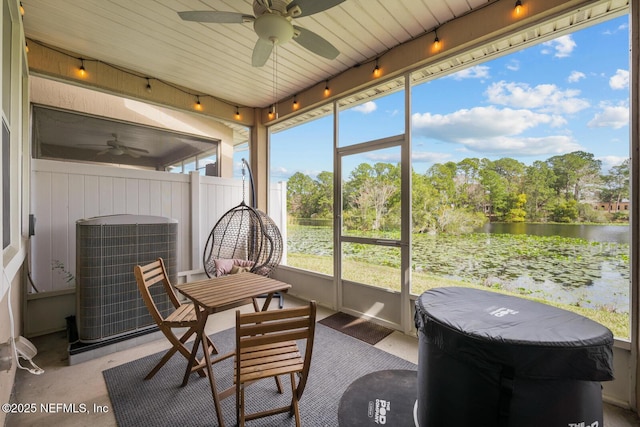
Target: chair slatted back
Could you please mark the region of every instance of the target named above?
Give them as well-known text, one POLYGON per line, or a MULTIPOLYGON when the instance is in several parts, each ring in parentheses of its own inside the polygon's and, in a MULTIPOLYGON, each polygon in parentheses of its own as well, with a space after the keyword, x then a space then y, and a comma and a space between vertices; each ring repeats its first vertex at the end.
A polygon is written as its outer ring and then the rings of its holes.
POLYGON ((149 288, 159 282, 161 282, 174 307, 178 309, 181 305, 173 289, 169 280, 165 265, 162 258, 159 258, 155 261, 143 266, 138 265, 134 267, 134 273, 139 290, 144 301, 151 315, 156 323, 160 324, 165 320, 155 304, 149 288))
POLYGON ((283 361, 274 364, 273 370, 264 370, 265 364, 254 373, 245 373, 249 370, 245 366, 243 371, 248 381, 255 379, 282 374, 278 370, 301 372, 296 394, 297 401, 302 396, 309 372, 315 332, 316 304, 314 300, 304 307, 283 309, 242 314, 237 310, 236 315, 236 341, 237 363, 236 372, 241 370, 240 362, 243 357, 248 364, 258 363, 253 360, 246 360, 248 354, 258 355, 255 359, 263 359, 260 363, 264 362, 265 357, 270 357, 268 353, 270 351, 282 357, 283 353, 288 353, 287 358, 291 358, 291 365, 283 361), (296 340, 306 340, 302 365, 292 359, 300 359, 299 351, 296 344, 296 340), (291 353, 282 349, 288 346, 293 346, 298 353, 298 357, 293 357, 291 353))

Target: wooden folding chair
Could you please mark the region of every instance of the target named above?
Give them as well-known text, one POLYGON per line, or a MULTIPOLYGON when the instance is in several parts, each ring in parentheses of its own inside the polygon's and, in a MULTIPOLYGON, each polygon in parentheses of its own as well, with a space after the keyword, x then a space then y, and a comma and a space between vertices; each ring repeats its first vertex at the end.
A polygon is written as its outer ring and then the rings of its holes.
POLYGON ((307 307, 294 308, 243 314, 236 310, 236 354, 235 358, 236 408, 238 426, 244 426, 245 421, 277 414, 289 411, 290 416, 295 414, 296 426, 300 426, 299 401, 303 393, 308 378, 314 338, 316 311, 316 304, 313 300, 307 307), (278 376, 289 374, 292 392, 291 405, 245 415, 245 387, 250 383, 264 378, 275 377, 279 393, 284 393, 278 376), (303 357, 295 340, 307 340, 303 357), (296 376, 300 377, 296 386, 296 376))
MULTIPOLYGON (((142 266, 138 265, 134 267, 134 272, 140 293, 152 317, 159 328, 169 341, 173 345, 154 368, 150 371, 145 380, 152 378, 167 361, 177 352, 181 354, 188 360, 191 352, 183 344, 196 332, 197 320, 197 314, 193 304, 181 304, 177 297, 169 280, 165 266, 162 258, 158 258, 155 262, 142 266), (165 317, 159 311, 150 292, 150 287, 161 282, 165 291, 174 306, 175 310, 165 317), (189 328, 179 339, 173 332, 173 328, 189 328)), ((209 341, 209 351, 218 354, 217 350, 213 343, 209 341)), ((201 377, 206 376, 203 368, 197 371, 201 377)))

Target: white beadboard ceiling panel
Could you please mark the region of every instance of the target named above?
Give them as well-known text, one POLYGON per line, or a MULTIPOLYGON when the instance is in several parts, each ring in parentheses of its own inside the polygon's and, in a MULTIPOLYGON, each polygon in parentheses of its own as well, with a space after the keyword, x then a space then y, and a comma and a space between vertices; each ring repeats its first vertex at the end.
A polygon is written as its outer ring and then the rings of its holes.
MULTIPOLYGON (((176 12, 201 10, 224 11, 253 15, 253 0, 22 0, 25 10, 24 25, 27 38, 137 72, 145 76, 189 88, 195 92, 211 95, 239 106, 266 107, 274 102, 273 83, 273 53, 264 67, 251 67, 251 56, 257 37, 252 23, 236 24, 215 24, 183 21, 176 12)), ((290 97, 306 88, 335 76, 350 68, 374 59, 390 49, 496 0, 345 0, 341 4, 319 13, 294 19, 294 24, 314 32, 326 39, 341 52, 335 60, 329 60, 312 53, 295 42, 289 42, 277 47, 277 99, 290 97)), ((592 20, 628 5, 629 0, 603 0, 592 3, 571 15, 512 36, 508 41, 498 41, 443 64, 432 64, 423 72, 424 78, 437 74, 435 70, 445 70, 465 65, 479 57, 503 53, 505 42, 511 48, 526 42, 564 31, 586 19, 592 20)), ((286 3, 290 0, 268 0, 286 3)))
MULTIPOLYGON (((251 67, 251 56, 257 38, 252 23, 238 24, 212 24, 182 21, 177 11, 209 10, 234 12, 253 15, 253 0, 22 0, 25 9, 24 24, 27 38, 146 75, 236 103, 241 106, 265 107, 273 102, 273 55, 262 68, 251 67)), ((294 19, 294 24, 313 31, 333 44, 341 53, 335 60, 329 60, 314 54, 292 41, 277 47, 278 97, 284 98, 379 55, 390 49, 473 9, 487 4, 489 0, 347 0, 339 5, 319 13, 294 19)))

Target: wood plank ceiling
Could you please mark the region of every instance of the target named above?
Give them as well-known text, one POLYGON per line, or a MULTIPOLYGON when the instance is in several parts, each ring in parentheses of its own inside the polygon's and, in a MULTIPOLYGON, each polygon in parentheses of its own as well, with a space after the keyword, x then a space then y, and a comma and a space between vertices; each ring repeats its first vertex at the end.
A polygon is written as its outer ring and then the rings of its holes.
MULTIPOLYGON (((257 37, 251 24, 210 24, 182 21, 177 11, 210 10, 236 12, 253 15, 252 0, 23 0, 25 33, 28 39, 67 50, 84 57, 95 59, 225 100, 240 106, 266 107, 274 101, 273 78, 273 55, 262 68, 251 67, 251 55, 257 37)), ((308 51, 294 41, 277 47, 278 99, 285 98, 359 64, 369 61, 397 45, 429 32, 443 24, 495 0, 348 0, 324 12, 294 19, 295 24, 321 35, 341 52, 335 60, 325 59, 308 51)))

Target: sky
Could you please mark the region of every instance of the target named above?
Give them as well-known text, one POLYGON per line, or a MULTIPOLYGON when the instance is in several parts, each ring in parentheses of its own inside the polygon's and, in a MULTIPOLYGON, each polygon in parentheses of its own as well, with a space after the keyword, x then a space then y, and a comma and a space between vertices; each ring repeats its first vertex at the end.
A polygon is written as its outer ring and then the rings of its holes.
MULTIPOLYGON (((591 153, 603 163, 603 174, 629 157, 629 19, 626 15, 454 73, 416 86, 412 90, 412 165, 421 174, 435 163, 456 162, 469 157, 496 159, 510 157, 529 165, 535 161, 580 150, 591 153)), ((285 180, 298 171, 314 177, 320 172, 332 170, 332 117, 327 117, 271 135, 271 182, 285 180)), ((340 112, 340 146, 401 134, 404 128, 404 92, 399 92, 340 112)), ((362 154, 348 162, 347 170, 362 161, 399 163, 399 149, 362 154)))

